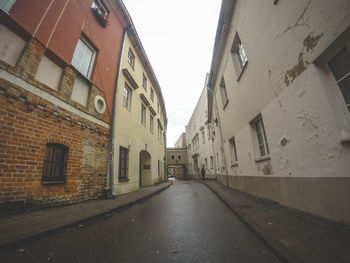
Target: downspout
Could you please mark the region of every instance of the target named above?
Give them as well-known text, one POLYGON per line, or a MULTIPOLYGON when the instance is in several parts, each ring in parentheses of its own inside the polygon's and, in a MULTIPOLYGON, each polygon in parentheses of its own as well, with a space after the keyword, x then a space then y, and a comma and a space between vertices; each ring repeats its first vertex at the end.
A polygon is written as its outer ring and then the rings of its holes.
POLYGON ((125 38, 127 31, 130 26, 130 25, 124 29, 122 39, 122 45, 121 47, 120 54, 118 62, 118 71, 117 73, 115 85, 114 100, 112 112, 111 132, 110 141, 109 162, 109 190, 111 195, 115 197, 114 186, 114 143, 115 135, 116 113, 117 107, 118 89, 118 85, 121 68, 122 63, 121 62, 123 55, 124 52, 125 38))

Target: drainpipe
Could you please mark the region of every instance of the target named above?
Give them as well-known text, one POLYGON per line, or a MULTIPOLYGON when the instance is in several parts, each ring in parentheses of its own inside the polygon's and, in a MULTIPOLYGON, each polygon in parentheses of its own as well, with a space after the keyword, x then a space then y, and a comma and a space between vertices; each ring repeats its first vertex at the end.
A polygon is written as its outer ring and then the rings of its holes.
POLYGON ((114 186, 114 143, 115 135, 116 115, 117 106, 118 90, 118 83, 121 70, 121 65, 122 65, 121 61, 123 56, 125 43, 125 38, 127 31, 130 26, 130 25, 124 29, 122 39, 122 45, 118 62, 118 72, 116 77, 115 88, 114 97, 114 101, 112 113, 111 132, 110 141, 109 162, 109 186, 110 194, 115 197, 114 186))

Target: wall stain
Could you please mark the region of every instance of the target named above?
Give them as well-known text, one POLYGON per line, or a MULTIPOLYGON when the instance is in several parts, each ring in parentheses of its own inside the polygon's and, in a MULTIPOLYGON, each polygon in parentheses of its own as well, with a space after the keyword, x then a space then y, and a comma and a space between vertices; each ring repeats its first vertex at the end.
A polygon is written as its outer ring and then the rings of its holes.
POLYGON ((314 37, 310 35, 309 35, 305 38, 303 42, 304 48, 306 48, 306 52, 308 52, 312 50, 317 45, 319 40, 320 40, 324 33, 322 33, 314 37))
POLYGON ((306 69, 306 67, 309 63, 303 59, 303 52, 299 53, 299 59, 297 64, 291 69, 286 71, 284 81, 287 86, 289 86, 295 79, 298 76, 306 69))

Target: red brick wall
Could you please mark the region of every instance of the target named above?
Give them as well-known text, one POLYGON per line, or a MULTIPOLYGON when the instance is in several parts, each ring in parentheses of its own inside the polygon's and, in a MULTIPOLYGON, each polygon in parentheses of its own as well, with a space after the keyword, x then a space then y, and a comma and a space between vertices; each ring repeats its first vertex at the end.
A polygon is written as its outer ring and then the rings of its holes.
POLYGON ((33 101, 37 101, 37 105, 31 105, 19 87, 9 89, 10 84, 0 78, 0 203, 18 201, 27 201, 42 205, 51 205, 76 202, 100 197, 106 182, 108 151, 108 135, 98 132, 93 123, 87 123, 77 117, 61 109, 57 117, 57 112, 50 112, 37 107, 40 103, 40 98, 33 96, 33 101), (46 147, 49 142, 61 143, 69 148, 66 176, 66 183, 57 185, 42 185, 41 180, 46 147), (87 125, 77 125, 83 122, 87 125))

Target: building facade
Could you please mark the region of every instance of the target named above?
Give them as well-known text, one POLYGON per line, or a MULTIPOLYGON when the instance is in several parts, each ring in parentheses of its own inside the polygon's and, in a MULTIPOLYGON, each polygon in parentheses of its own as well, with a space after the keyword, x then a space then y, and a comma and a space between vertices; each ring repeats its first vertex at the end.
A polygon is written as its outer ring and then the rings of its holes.
POLYGON ((184 131, 176 142, 174 146, 176 148, 185 148, 187 147, 186 140, 186 134, 184 131))
POLYGON ((167 162, 167 173, 168 177, 174 177, 180 179, 186 179, 190 177, 188 177, 187 168, 187 151, 186 147, 183 148, 177 147, 173 148, 167 148, 167 158, 166 156, 167 162))
POLYGON ((233 188, 276 201, 282 204, 341 222, 350 223, 350 210, 348 204, 350 196, 350 111, 349 83, 350 79, 350 16, 350 6, 347 0, 325 1, 276 1, 223 1, 217 31, 208 87, 208 122, 212 124, 213 146, 217 162, 216 175, 219 181, 233 188))
POLYGON ((30 206, 45 207, 73 203, 101 197, 108 186, 108 167, 111 126, 113 112, 115 88, 119 61, 122 45, 125 21, 123 21, 125 10, 117 8, 121 1, 83 0, 70 1, 14 0, 5 0, 0 2, 0 168, 0 207, 30 206))
POLYGON ((205 84, 200 97, 189 121, 186 127, 187 158, 187 163, 188 173, 190 177, 195 178, 200 178, 200 170, 204 166, 206 174, 206 178, 215 179, 217 174, 216 172, 215 155, 213 151, 212 141, 211 126, 208 122, 207 91, 207 86, 209 75, 206 76, 205 84))
POLYGON ((150 186, 165 181, 166 166, 165 159, 166 147, 166 133, 167 121, 165 105, 160 86, 157 80, 150 63, 130 19, 124 39, 121 64, 117 89, 114 127, 115 131, 113 138, 114 158, 114 175, 113 177, 114 193, 119 194, 134 191, 143 186, 150 186))

